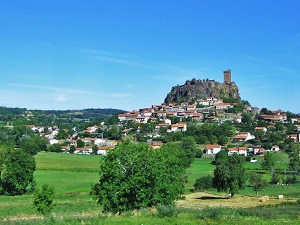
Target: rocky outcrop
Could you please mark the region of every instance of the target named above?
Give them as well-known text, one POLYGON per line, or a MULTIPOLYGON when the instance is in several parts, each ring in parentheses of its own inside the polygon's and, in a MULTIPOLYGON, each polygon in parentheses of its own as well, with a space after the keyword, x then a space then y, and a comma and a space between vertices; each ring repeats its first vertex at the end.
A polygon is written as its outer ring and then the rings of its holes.
POLYGON ((199 99, 199 98, 206 99, 209 97, 213 97, 221 99, 228 98, 232 98, 240 101, 241 99, 239 94, 239 90, 236 84, 232 82, 228 84, 220 83, 214 80, 196 80, 194 77, 191 81, 187 80, 184 85, 179 86, 179 85, 172 87, 171 92, 167 95, 165 99, 165 103, 174 102, 181 102, 186 101, 190 102, 199 99))

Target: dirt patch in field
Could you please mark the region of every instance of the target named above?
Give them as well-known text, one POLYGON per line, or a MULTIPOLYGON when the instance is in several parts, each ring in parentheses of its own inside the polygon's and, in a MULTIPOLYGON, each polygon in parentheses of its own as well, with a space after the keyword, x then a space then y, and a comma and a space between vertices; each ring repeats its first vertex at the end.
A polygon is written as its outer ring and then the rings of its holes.
POLYGON ((246 208, 253 207, 263 205, 274 204, 278 204, 284 202, 294 202, 297 200, 293 199, 281 199, 271 198, 265 202, 261 202, 259 201, 259 197, 247 196, 241 196, 237 195, 233 198, 231 198, 227 195, 219 195, 203 192, 196 192, 198 193, 194 193, 187 195, 185 195, 186 199, 184 200, 179 200, 175 203, 178 207, 191 208, 204 208, 208 206, 211 207, 224 207, 241 208, 239 207, 246 208))

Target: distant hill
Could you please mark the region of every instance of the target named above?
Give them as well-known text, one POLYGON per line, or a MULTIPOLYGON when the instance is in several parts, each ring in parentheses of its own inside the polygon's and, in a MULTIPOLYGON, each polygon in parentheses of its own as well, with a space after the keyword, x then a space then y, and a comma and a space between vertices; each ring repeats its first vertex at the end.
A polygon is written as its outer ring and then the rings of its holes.
POLYGON ((37 116, 41 115, 46 116, 53 116, 69 118, 87 119, 100 118, 107 118, 113 115, 126 112, 125 110, 108 108, 102 108, 104 109, 99 108, 95 109, 93 108, 78 110, 29 110, 25 108, 18 108, 0 107, 0 120, 4 121, 8 121, 12 119, 12 118, 25 117, 37 116))
POLYGON ((168 93, 165 99, 164 103, 177 102, 182 102, 186 101, 189 102, 194 101, 198 99, 206 99, 209 97, 213 97, 221 99, 233 99, 241 102, 241 99, 238 86, 233 82, 227 82, 221 83, 214 80, 208 80, 210 79, 202 80, 198 80, 194 79, 186 81, 184 85, 173 86, 170 93, 168 93))

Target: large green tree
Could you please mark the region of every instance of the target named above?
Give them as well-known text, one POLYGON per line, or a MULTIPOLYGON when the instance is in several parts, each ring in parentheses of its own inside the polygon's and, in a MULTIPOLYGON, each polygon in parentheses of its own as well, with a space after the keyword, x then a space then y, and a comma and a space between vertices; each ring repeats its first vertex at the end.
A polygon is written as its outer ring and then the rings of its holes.
POLYGON ((3 163, 0 168, 1 169, 0 180, 0 193, 7 195, 19 195, 25 193, 28 186, 30 184, 34 181, 33 173, 34 173, 36 167, 35 160, 32 155, 28 153, 21 149, 11 150, 7 152, 5 159, 2 163, 3 163))
POLYGON ((185 157, 182 159, 184 162, 186 168, 190 166, 196 155, 197 151, 199 151, 198 147, 196 145, 195 141, 193 137, 190 137, 186 136, 188 137, 183 137, 181 140, 180 146, 185 153, 185 157))
POLYGON ((182 153, 177 144, 167 144, 159 149, 152 150, 146 145, 140 144, 136 144, 126 141, 120 144, 114 149, 109 151, 107 155, 104 159, 100 167, 100 178, 99 183, 95 184, 93 188, 92 193, 96 195, 98 203, 102 205, 104 211, 108 211, 116 213, 120 213, 124 211, 159 205, 166 205, 173 204, 174 200, 178 199, 183 190, 185 180, 184 177, 184 168, 180 160, 182 153))
POLYGON ((289 155, 289 169, 294 172, 296 173, 294 174, 299 174, 300 170, 300 155, 299 157, 300 149, 300 144, 298 143, 294 143, 292 146, 291 151, 289 155))
POLYGON ((243 189, 245 184, 246 179, 245 176, 245 170, 243 165, 245 160, 244 157, 240 156, 236 154, 233 154, 233 155, 227 158, 226 160, 220 161, 216 164, 216 168, 214 172, 213 185, 213 187, 217 189, 219 191, 228 191, 231 195, 231 197, 234 197, 234 194, 238 192, 238 190, 243 189))

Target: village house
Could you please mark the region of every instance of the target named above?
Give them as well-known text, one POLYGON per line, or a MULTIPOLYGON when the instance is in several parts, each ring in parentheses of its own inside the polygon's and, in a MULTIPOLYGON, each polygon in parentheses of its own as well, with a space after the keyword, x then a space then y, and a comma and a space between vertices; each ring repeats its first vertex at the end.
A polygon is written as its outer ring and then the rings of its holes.
POLYGON ((120 122, 125 121, 135 121, 139 114, 138 112, 134 111, 130 113, 126 113, 120 114, 119 113, 118 118, 120 122))
POLYGON ((98 131, 99 127, 100 126, 93 125, 95 126, 87 127, 85 131, 88 133, 95 133, 97 129, 98 131))
POLYGON ((205 153, 208 154, 216 154, 221 151, 221 145, 215 144, 209 144, 205 146, 205 153))
POLYGON ((108 150, 112 149, 116 146, 110 145, 112 146, 98 146, 97 154, 100 155, 106 155, 108 150))
POLYGON ((292 118, 290 119, 292 123, 299 123, 300 122, 300 118, 292 118))
POLYGON ((215 104, 216 110, 224 110, 232 107, 230 103, 217 103, 219 104, 215 104))
POLYGON ((238 116, 237 116, 235 117, 234 117, 233 121, 238 122, 236 123, 241 123, 242 121, 242 117, 238 116))
POLYGON ((209 101, 201 99, 200 99, 196 101, 198 102, 197 103, 202 106, 209 106, 209 101))
POLYGON ((251 148, 249 148, 249 152, 253 154, 254 155, 262 155, 267 151, 259 145, 258 146, 254 146, 251 148))
POLYGON ((196 109, 196 105, 194 104, 190 105, 189 105, 186 107, 186 111, 190 111, 188 110, 194 111, 196 109))
POLYGON ((298 133, 296 134, 290 134, 289 137, 290 138, 294 140, 294 142, 299 142, 300 138, 299 140, 299 134, 298 133))
POLYGON ((235 153, 239 155, 242 155, 247 156, 247 147, 245 146, 241 147, 238 147, 228 148, 228 155, 233 155, 235 153))
POLYGON ((240 132, 235 136, 233 138, 234 140, 239 141, 247 141, 255 138, 256 137, 248 132, 240 132))
POLYGON ((186 124, 181 123, 179 124, 173 124, 171 127, 171 132, 173 132, 182 131, 182 132, 186 131, 187 127, 186 124))
POLYGON ((255 127, 255 131, 262 131, 266 132, 267 130, 267 128, 265 127, 255 127))
POLYGON ((156 149, 161 147, 163 144, 161 141, 154 141, 153 143, 152 141, 151 147, 152 149, 156 149))

